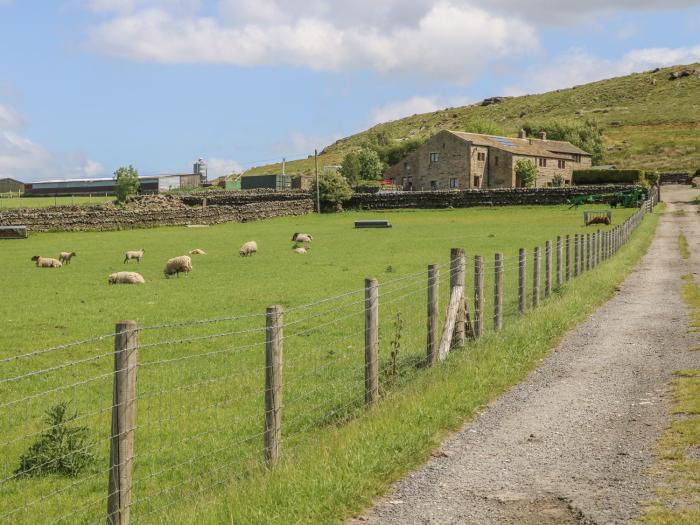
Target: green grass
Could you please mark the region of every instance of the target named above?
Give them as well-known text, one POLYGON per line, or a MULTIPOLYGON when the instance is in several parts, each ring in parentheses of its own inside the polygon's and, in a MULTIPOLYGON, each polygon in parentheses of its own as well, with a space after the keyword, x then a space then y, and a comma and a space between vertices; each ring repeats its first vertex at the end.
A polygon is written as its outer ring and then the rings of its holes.
MULTIPOLYGON (((462 130, 471 121, 490 121, 503 128, 508 134, 515 135, 526 121, 596 118, 604 126, 606 152, 604 161, 620 168, 632 168, 670 170, 695 170, 700 164, 700 78, 695 76, 673 81, 668 80, 670 72, 682 67, 664 68, 656 73, 647 72, 610 79, 552 92, 515 97, 505 102, 484 107, 479 105, 449 108, 435 112, 415 115, 394 121, 380 124, 360 133, 341 139, 325 148, 319 156, 319 167, 339 164, 345 154, 381 136, 395 142, 411 138, 426 138, 443 129, 462 130)), ((308 158, 286 163, 287 173, 312 173, 314 160, 308 158)), ((252 168, 246 174, 281 173, 281 163, 252 168)), ((686 67, 699 67, 695 64, 686 67)))
MULTIPOLYGON (((584 232, 580 211, 555 206, 315 215, 203 228, 166 228, 130 231, 35 234, 25 241, 6 241, 0 255, 3 329, 0 333, 0 359, 68 341, 109 333, 119 319, 136 319, 144 326, 184 320, 263 313, 267 304, 285 305, 285 459, 272 478, 260 467, 264 362, 264 317, 218 322, 141 331, 133 517, 149 522, 162 512, 162 522, 329 522, 355 511, 405 470, 425 458, 432 445, 478 407, 521 378, 566 330, 607 297, 648 244, 657 216, 647 220, 633 242, 602 270, 590 273, 561 290, 536 313, 516 322, 516 254, 519 247, 532 248, 560 235, 584 232), (429 372, 418 367, 425 353, 425 265, 442 262, 441 311, 447 301, 449 248, 461 246, 490 260, 497 250, 506 255, 506 332, 489 336, 429 372), (380 281, 380 351, 384 396, 391 399, 363 417, 363 338, 362 283, 368 274, 380 281), (143 286, 107 286, 107 274, 127 268, 121 262, 124 250, 146 247, 144 261, 127 267, 141 272, 148 282, 143 286), (190 278, 163 279, 163 261, 197 247, 205 249, 208 255, 196 258, 190 278), (64 249, 78 252, 72 264, 56 270, 35 268, 29 260, 32 255, 55 256, 64 249), (396 376, 390 373, 388 350, 397 336, 393 321, 399 312, 404 322, 396 376), (315 238, 310 255, 292 254, 290 238, 293 231, 310 231, 315 238), (389 218, 394 226, 391 230, 354 230, 351 221, 358 218, 389 218), (239 258, 237 246, 250 239, 258 240, 260 251, 255 257, 239 258), (350 290, 358 292, 303 310, 289 308, 350 290), (192 495, 199 511, 190 515, 192 495), (149 346, 165 340, 178 341, 167 345, 149 346), (217 338, 181 340, 217 334, 217 338)), ((0 425, 5 431, 1 440, 0 479, 12 474, 19 457, 42 427, 41 414, 53 403, 69 399, 90 431, 99 464, 75 481, 52 477, 4 482, 0 514, 27 504, 11 521, 22 523, 51 520, 74 508, 70 521, 93 521, 103 516, 111 400, 112 338, 102 340, 2 364, 4 379, 81 360, 85 362, 0 385, 0 405, 40 392, 50 393, 0 409, 0 425), (35 499, 57 490, 64 491, 37 504, 35 499)), ((487 266, 487 312, 491 312, 492 268, 487 266)), ((616 210, 613 223, 619 224, 633 210, 616 210)))
POLYGON ((687 259, 690 257, 690 250, 689 252, 688 242, 684 234, 681 232, 679 235, 679 250, 682 257, 682 258, 687 259))
POLYGON ((104 203, 114 201, 114 196, 95 195, 91 196, 81 196, 41 197, 19 197, 6 198, 0 197, 0 209, 23 208, 39 208, 56 206, 84 205, 104 203))

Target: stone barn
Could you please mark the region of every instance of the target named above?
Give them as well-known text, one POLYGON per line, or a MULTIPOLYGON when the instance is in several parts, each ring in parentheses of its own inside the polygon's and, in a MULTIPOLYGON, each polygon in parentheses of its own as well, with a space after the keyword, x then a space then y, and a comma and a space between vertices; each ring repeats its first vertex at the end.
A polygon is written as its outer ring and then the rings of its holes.
POLYGON ((520 158, 530 160, 537 168, 538 174, 535 187, 552 187, 554 177, 561 176, 566 186, 571 184, 573 170, 591 167, 591 154, 568 142, 548 140, 544 131, 536 138, 527 137, 524 131, 516 138, 444 130, 431 137, 421 146, 385 172, 384 179, 406 190, 428 191, 436 190, 522 187, 522 182, 515 176, 515 165, 520 158))

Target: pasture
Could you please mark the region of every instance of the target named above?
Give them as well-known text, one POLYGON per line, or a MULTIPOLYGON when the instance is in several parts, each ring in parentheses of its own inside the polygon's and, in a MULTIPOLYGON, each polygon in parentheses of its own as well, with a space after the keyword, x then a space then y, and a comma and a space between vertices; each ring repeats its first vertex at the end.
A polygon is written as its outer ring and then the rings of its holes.
MULTIPOLYGON (((486 325, 491 326, 494 252, 505 254, 505 327, 516 319, 517 249, 538 247, 560 235, 593 232, 582 225, 582 210, 554 206, 314 215, 199 228, 180 227, 109 232, 35 234, 25 241, 3 241, 0 250, 0 317, 4 321, 0 334, 0 427, 4 430, 0 444, 0 517, 16 523, 100 521, 104 520, 111 411, 114 324, 121 319, 136 319, 141 327, 132 519, 136 522, 164 522, 187 516, 192 501, 217 501, 216 494, 234 484, 245 490, 246 480, 261 469, 265 307, 276 303, 285 307, 285 358, 284 451, 307 446, 316 433, 340 427, 361 412, 364 379, 363 278, 374 275, 380 284, 380 350, 382 395, 400 392, 420 371, 425 352, 426 265, 441 263, 441 311, 447 303, 450 247, 464 247, 467 252, 467 283, 471 286, 474 254, 486 257, 486 325), (67 400, 90 431, 89 446, 97 460, 89 470, 75 478, 14 476, 20 456, 44 428, 42 413, 54 403, 67 400), (194 257, 192 274, 165 280, 162 270, 167 259, 201 247, 208 254, 194 257), (34 255, 56 257, 61 250, 78 252, 71 264, 59 269, 37 269, 29 259, 34 255), (141 272, 147 283, 141 286, 107 286, 107 275, 124 269, 141 272), (313 233, 310 254, 294 254, 290 238, 295 231, 313 233), (361 218, 390 219, 392 229, 353 230, 352 221, 361 218), (239 258, 238 247, 247 240, 258 241, 259 254, 239 258), (146 248, 142 263, 122 264, 124 251, 146 248), (106 337, 64 348, 50 348, 71 341, 86 340, 102 334, 106 337), (45 349, 42 353, 14 359, 9 358, 45 349)), ((613 226, 621 222, 635 210, 614 210, 613 226)), ((247 516, 263 516, 264 510, 253 508, 247 516)))

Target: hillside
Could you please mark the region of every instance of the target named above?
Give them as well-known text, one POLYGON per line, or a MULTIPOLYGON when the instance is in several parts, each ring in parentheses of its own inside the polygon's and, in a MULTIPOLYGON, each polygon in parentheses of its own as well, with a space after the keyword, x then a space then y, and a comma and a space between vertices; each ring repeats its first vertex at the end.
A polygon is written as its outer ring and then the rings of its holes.
MULTIPOLYGON (((515 135, 525 122, 553 119, 580 119, 595 118, 604 128, 606 150, 604 162, 622 167, 668 170, 694 170, 700 168, 700 64, 691 64, 624 76, 546 93, 515 97, 487 106, 477 104, 416 115, 377 125, 365 131, 340 140, 325 148, 319 156, 319 167, 338 164, 346 153, 377 140, 390 143, 412 138, 425 138, 442 129, 461 130, 472 121, 492 121, 510 135, 515 135), (695 74, 671 80, 672 72, 695 69, 695 74)), ((313 173, 313 158, 287 162, 287 173, 313 173)), ((253 167, 246 175, 281 172, 281 164, 253 167)))

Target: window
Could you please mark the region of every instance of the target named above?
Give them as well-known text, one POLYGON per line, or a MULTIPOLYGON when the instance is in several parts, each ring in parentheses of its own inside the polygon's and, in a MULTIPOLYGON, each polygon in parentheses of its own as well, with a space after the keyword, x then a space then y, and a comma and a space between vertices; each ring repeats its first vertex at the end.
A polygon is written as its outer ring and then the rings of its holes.
POLYGON ((411 166, 408 162, 404 163, 404 171, 409 172, 411 171, 411 166))
POLYGON ((454 189, 459 187, 458 184, 458 179, 456 178, 450 178, 449 183, 449 187, 454 189))
POLYGON ((430 164, 439 162, 439 153, 435 152, 431 152, 430 155, 430 164))
POLYGON ((434 180, 430 181, 430 186, 431 190, 436 190, 439 188, 439 184, 437 180, 434 180))
POLYGON ((581 155, 579 154, 574 154, 573 157, 573 161, 579 163, 581 162, 581 155))
POLYGON ((494 163, 497 167, 499 163, 499 158, 500 157, 496 156, 494 158, 494 163))
POLYGON ((480 187, 480 177, 478 176, 474 176, 474 182, 473 186, 477 188, 480 187))
POLYGON ((561 160, 558 160, 558 168, 563 169, 566 167, 566 162, 567 161, 559 159, 561 160))
POLYGON ((539 167, 546 167, 547 165, 547 159, 545 158, 538 158, 538 163, 539 167))
POLYGON ((477 160, 480 161, 485 161, 486 154, 484 153, 486 152, 478 152, 477 155, 477 160))
POLYGON ((442 146, 443 149, 447 148, 446 147, 446 143, 443 143, 442 146))

